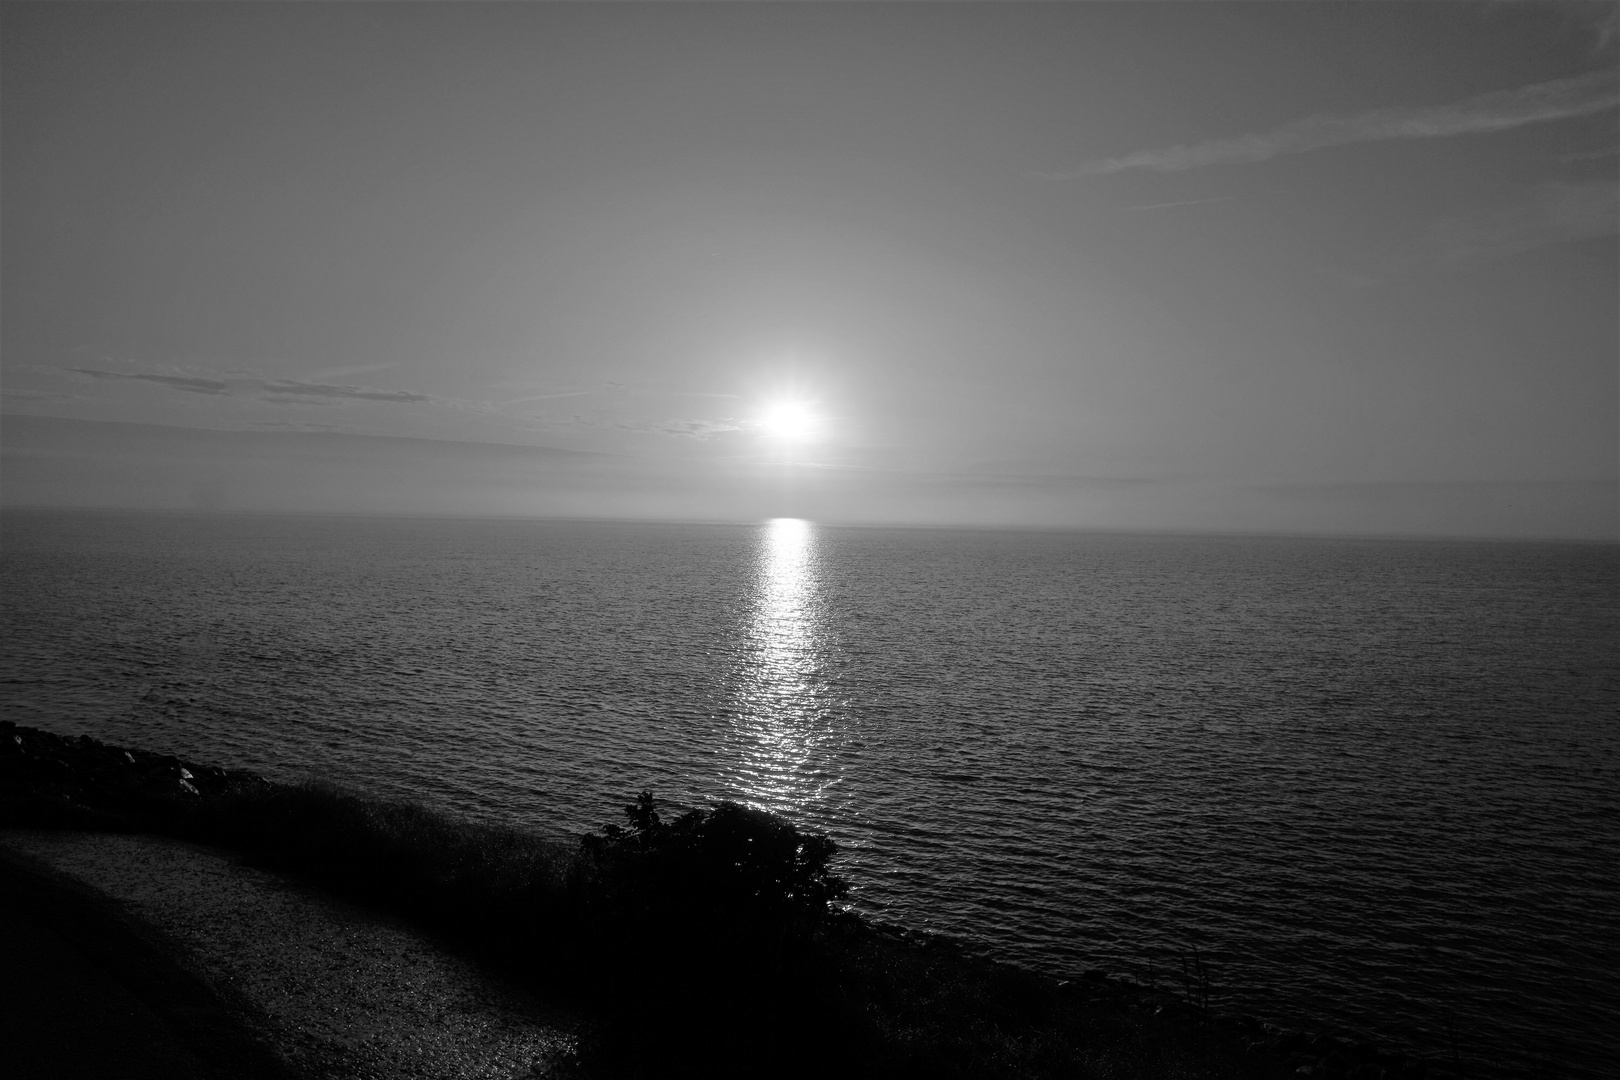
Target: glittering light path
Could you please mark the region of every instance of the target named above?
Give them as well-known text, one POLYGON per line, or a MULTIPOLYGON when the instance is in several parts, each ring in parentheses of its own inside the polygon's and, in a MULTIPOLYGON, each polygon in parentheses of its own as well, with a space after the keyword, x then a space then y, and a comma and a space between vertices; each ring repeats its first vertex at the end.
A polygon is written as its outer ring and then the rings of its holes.
POLYGON ((781 517, 764 525, 752 592, 752 609, 736 692, 738 733, 741 745, 737 783, 747 801, 775 811, 792 814, 813 808, 837 781, 837 774, 827 767, 825 745, 829 718, 824 707, 829 644, 820 616, 816 576, 816 534, 811 522, 781 517))

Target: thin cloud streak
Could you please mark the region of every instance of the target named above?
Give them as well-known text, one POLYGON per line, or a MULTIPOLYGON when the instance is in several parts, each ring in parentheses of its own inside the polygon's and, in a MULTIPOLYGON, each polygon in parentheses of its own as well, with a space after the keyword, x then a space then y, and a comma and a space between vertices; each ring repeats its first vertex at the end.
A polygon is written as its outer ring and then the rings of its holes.
POLYGON ((1072 171, 1039 174, 1050 179, 1070 179, 1111 174, 1134 169, 1167 172, 1182 171, 1216 164, 1252 163, 1339 145, 1399 139, 1419 139, 1499 132, 1529 125, 1589 115, 1620 106, 1620 82, 1612 71, 1602 70, 1507 91, 1494 91, 1449 105, 1376 109, 1348 116, 1316 115, 1288 123, 1270 131, 1145 151, 1087 162, 1072 171))
POLYGON ((234 389, 257 389, 274 396, 263 400, 283 402, 290 398, 326 398, 349 399, 401 404, 429 403, 442 400, 427 395, 410 391, 381 390, 348 385, 308 382, 297 380, 265 380, 249 377, 228 381, 203 377, 143 372, 118 372, 95 368, 71 367, 66 370, 100 380, 134 381, 150 383, 181 391, 218 396, 230 395, 234 389))
POLYGON ((535 395, 504 400, 498 403, 503 406, 507 406, 536 401, 567 398, 590 395, 596 391, 584 391, 563 392, 535 395))
POLYGON ((272 394, 289 396, 342 398, 395 403, 424 403, 434 400, 430 396, 408 391, 391 391, 373 390, 351 386, 297 382, 290 379, 263 383, 263 389, 272 394))
POLYGON ((326 423, 283 421, 257 421, 250 424, 250 428, 260 428, 278 431, 311 432, 328 432, 337 430, 337 425, 326 423))
POLYGON ((622 422, 617 425, 620 429, 684 438, 707 439, 719 434, 742 430, 739 425, 728 420, 671 419, 646 423, 622 422))
POLYGON ((223 381, 197 377, 141 373, 127 373, 113 372, 97 369, 75 367, 68 370, 102 380, 121 380, 144 381, 188 392, 215 395, 224 395, 230 393, 230 385, 223 381))

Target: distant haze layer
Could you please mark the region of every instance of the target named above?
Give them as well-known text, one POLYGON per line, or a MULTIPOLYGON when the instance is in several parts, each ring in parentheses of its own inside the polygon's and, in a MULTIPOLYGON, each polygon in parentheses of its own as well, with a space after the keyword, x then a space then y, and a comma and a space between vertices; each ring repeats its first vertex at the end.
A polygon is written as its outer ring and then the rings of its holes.
POLYGON ((729 521, 800 515, 829 523, 1006 526, 1126 530, 1256 531, 1356 535, 1460 535, 1556 539, 1612 539, 1619 509, 1615 485, 1607 482, 1310 484, 1245 485, 1195 480, 1130 480, 984 473, 943 477, 917 473, 831 470, 779 462, 665 460, 517 445, 325 433, 226 431, 11 416, 0 430, 0 482, 7 505, 265 512, 512 516, 729 521))

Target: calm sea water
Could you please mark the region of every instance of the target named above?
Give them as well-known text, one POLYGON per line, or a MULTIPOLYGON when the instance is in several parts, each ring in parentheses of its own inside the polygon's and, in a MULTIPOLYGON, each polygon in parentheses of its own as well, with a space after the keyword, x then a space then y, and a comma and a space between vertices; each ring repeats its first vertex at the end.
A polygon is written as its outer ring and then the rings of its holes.
POLYGON ((793 521, 727 526, 16 512, 0 517, 4 715, 15 721, 292 777, 312 774, 559 833, 598 827, 641 788, 682 806, 730 797, 781 812, 837 838, 858 907, 877 916, 965 937, 990 953, 1059 974, 1099 967, 1180 984, 1176 949, 1196 945, 1208 962, 1217 1004, 1293 1024, 1326 1024, 1448 1058, 1454 1041, 1480 1074, 1557 1069, 1597 1078, 1620 1061, 1620 548, 1607 546, 837 529, 793 521))

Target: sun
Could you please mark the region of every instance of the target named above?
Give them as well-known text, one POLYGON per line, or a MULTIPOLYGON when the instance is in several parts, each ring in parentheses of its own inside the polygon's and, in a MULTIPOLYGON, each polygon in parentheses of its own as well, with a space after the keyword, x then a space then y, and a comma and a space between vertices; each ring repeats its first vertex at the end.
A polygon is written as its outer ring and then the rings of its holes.
POLYGON ((802 401, 782 400, 768 405, 760 416, 759 425, 762 432, 768 436, 788 441, 805 441, 815 436, 819 426, 819 419, 812 408, 802 401))

